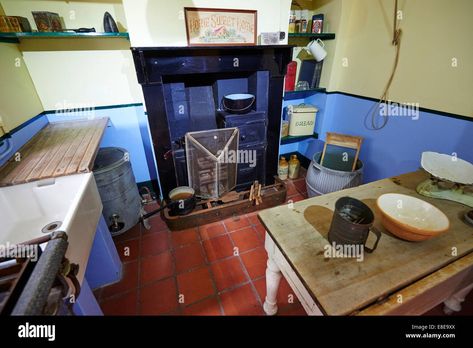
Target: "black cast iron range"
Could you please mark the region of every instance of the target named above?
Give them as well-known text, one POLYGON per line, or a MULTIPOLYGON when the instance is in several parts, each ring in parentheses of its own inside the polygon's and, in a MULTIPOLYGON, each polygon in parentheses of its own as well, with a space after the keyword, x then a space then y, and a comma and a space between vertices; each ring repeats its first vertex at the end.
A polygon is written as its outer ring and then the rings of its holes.
POLYGON ((169 191, 178 186, 187 185, 187 174, 184 138, 185 132, 214 129, 225 127, 238 127, 240 132, 239 150, 253 150, 256 155, 256 165, 252 166, 242 163, 238 165, 237 189, 248 189, 255 179, 266 185, 274 183, 274 177, 277 173, 283 87, 286 67, 292 58, 292 46, 278 45, 276 46, 236 46, 202 47, 134 47, 132 51, 139 83, 142 85, 159 177, 163 197, 167 197, 169 191), (242 115, 234 115, 220 110, 223 96, 236 93, 247 93, 256 96, 251 111, 242 115))

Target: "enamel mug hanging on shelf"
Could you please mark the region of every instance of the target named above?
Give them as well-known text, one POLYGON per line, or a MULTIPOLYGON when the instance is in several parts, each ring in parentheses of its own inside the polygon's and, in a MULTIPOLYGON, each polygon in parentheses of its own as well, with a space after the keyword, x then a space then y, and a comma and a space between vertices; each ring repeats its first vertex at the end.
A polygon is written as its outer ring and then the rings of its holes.
POLYGON ((311 41, 307 46, 306 49, 315 59, 318 62, 322 61, 327 55, 327 51, 325 50, 325 46, 322 40, 319 39, 311 41))

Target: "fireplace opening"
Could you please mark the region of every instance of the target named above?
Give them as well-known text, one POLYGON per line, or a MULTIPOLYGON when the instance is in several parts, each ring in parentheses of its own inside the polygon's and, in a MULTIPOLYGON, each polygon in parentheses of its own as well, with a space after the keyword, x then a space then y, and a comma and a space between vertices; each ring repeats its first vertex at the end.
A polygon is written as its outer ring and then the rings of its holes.
POLYGON ((227 74, 208 74, 169 76, 163 76, 163 85, 166 109, 172 146, 172 153, 178 186, 189 186, 188 175, 188 163, 185 151, 185 135, 189 132, 203 131, 226 128, 239 128, 239 143, 237 157, 237 180, 236 191, 247 189, 256 180, 265 184, 265 160, 267 148, 268 100, 269 72, 263 71, 227 74), (254 96, 254 101, 245 113, 234 113, 224 110, 223 103, 224 97, 233 94, 248 94, 254 96))

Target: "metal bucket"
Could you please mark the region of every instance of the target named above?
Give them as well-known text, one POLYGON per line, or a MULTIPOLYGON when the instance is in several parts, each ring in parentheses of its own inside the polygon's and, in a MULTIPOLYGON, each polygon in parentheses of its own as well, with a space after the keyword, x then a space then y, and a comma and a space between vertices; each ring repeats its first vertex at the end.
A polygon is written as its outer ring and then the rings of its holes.
POLYGON ((308 196, 312 197, 344 189, 361 185, 363 177, 363 165, 360 159, 358 161, 354 172, 334 170, 324 167, 319 164, 322 152, 319 152, 314 155, 309 167, 306 178, 306 183, 308 196))
POLYGON ((99 149, 94 165, 94 175, 103 205, 103 215, 113 237, 123 233, 138 223, 141 215, 141 198, 137 187, 129 158, 128 152, 124 149, 116 147, 107 147, 99 149))

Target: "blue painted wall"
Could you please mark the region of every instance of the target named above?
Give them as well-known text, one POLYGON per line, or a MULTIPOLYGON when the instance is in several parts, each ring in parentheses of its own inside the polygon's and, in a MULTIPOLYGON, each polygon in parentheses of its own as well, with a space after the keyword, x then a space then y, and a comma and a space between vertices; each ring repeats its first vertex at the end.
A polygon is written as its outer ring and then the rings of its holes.
POLYGON ((22 125, 22 128, 12 134, 10 138, 7 140, 0 141, 0 166, 2 165, 10 158, 27 142, 40 130, 47 125, 48 121, 47 117, 44 115, 39 115, 37 118, 22 125))
MULTIPOLYGON (((420 165, 420 156, 423 151, 436 151, 450 154, 454 152, 461 158, 473 163, 473 122, 425 112, 421 112, 418 121, 405 117, 391 117, 389 123, 384 129, 377 131, 368 130, 364 125, 365 118, 375 103, 372 101, 340 94, 326 94, 320 93, 305 99, 287 101, 283 105, 306 103, 315 105, 318 109, 316 124, 316 131, 321 139, 309 139, 301 142, 281 146, 279 153, 299 152, 310 159, 316 151, 322 151, 324 138, 327 131, 363 136, 364 140, 360 157, 365 166, 363 181, 367 182, 404 173, 418 169, 420 165)), ((137 183, 156 179, 155 163, 147 119, 142 106, 138 106, 116 107, 94 110, 95 116, 100 117, 109 116, 111 122, 105 133, 101 146, 117 146, 126 148, 130 152, 131 160, 137 183)), ((70 120, 84 117, 84 115, 69 113, 50 113, 36 119, 12 135, 13 147, 11 155, 15 152, 49 121, 70 120)), ((0 154, 7 145, 0 145, 0 154)), ((0 166, 7 160, 1 159, 0 166)))
MULTIPOLYGON (((355 135, 364 137, 360 158, 364 164, 364 181, 368 182, 412 171, 417 170, 420 166, 421 152, 426 151, 435 151, 448 154, 456 153, 458 157, 473 162, 473 122, 421 111, 419 117, 416 121, 409 117, 391 117, 386 127, 378 131, 368 130, 364 125, 365 117, 375 105, 375 102, 360 98, 338 94, 327 94, 323 112, 318 115, 316 128, 323 141, 326 131, 355 135)), ((310 159, 316 151, 320 151, 323 142, 312 140, 309 144, 299 143, 299 151, 310 159)), ((314 97, 310 97, 305 100, 316 105, 314 97)))

